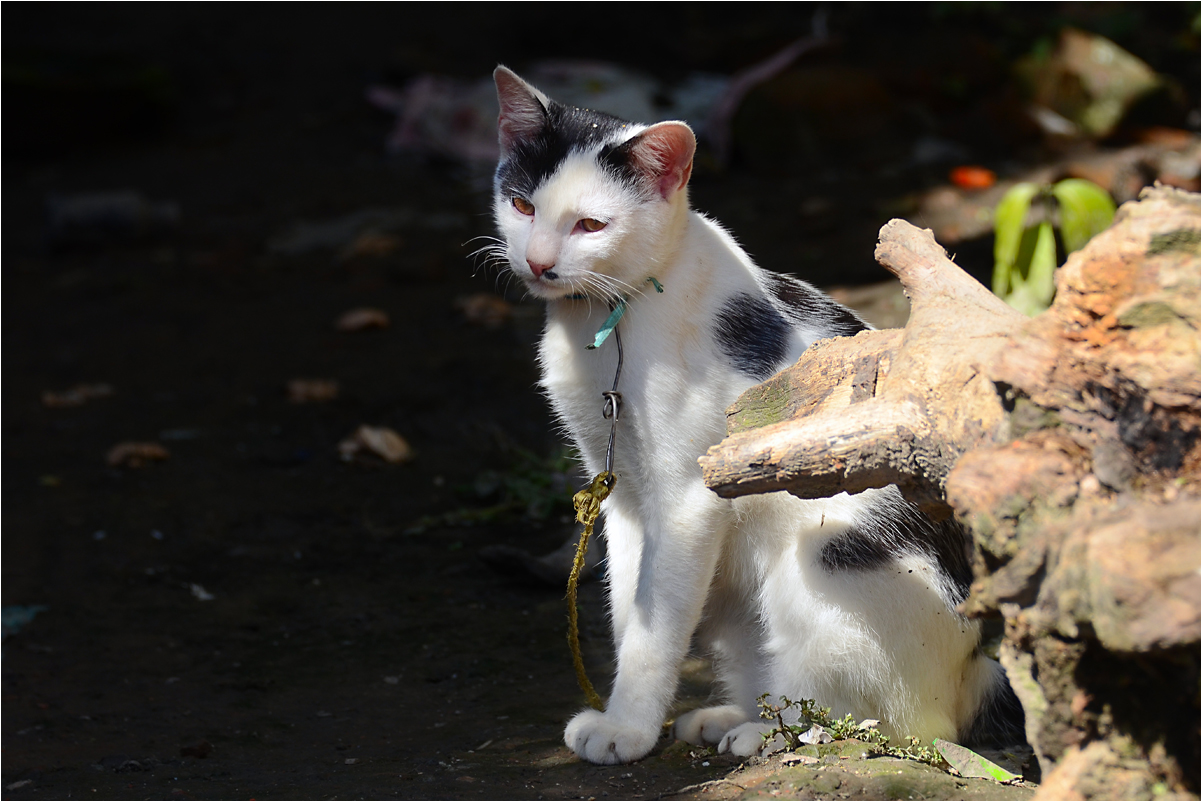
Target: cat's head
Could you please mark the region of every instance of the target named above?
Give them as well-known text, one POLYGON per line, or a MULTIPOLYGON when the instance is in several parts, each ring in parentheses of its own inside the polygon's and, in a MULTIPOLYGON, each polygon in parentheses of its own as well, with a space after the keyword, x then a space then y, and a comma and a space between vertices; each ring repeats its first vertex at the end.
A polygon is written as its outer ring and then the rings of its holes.
POLYGON ((664 122, 649 126, 628 122, 606 114, 556 103, 505 67, 498 67, 494 74, 500 104, 499 129, 501 156, 494 182, 494 212, 509 269, 526 283, 532 294, 550 300, 579 294, 606 300, 639 292, 671 254, 688 210, 687 188, 696 144, 692 130, 683 122, 664 122))

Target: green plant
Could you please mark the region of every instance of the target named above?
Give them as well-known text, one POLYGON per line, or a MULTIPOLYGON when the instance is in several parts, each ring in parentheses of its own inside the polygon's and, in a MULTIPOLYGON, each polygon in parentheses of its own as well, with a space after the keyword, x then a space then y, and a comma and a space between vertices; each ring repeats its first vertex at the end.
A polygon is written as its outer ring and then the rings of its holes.
POLYGON ((471 498, 473 502, 446 513, 425 516, 412 524, 405 530, 405 534, 418 534, 434 528, 487 525, 523 520, 539 522, 558 517, 570 520, 574 515, 572 499, 576 489, 572 482, 573 470, 579 459, 573 450, 563 449, 548 457, 543 457, 519 447, 510 445, 510 465, 504 471, 488 470, 479 473, 471 485, 459 488, 460 495, 471 498))
POLYGON ((1028 182, 1017 183, 1002 198, 995 211, 995 234, 993 291, 1013 307, 1028 315, 1035 315, 1050 306, 1055 290, 1053 274, 1059 262, 1055 228, 1060 232, 1060 250, 1064 256, 1082 247, 1095 235, 1110 225, 1115 214, 1115 204, 1106 191, 1092 182, 1082 179, 1066 179, 1048 187, 1028 182))
POLYGON ((829 708, 821 707, 813 700, 793 701, 784 696, 780 697, 781 705, 775 705, 767 701, 768 694, 763 694, 757 699, 761 718, 777 721, 778 725, 764 734, 765 742, 772 741, 778 734, 782 737, 788 749, 797 749, 805 744, 800 738, 815 725, 819 726, 837 740, 853 739, 864 744, 869 754, 880 755, 911 759, 937 766, 944 766, 944 760, 936 750, 923 744, 916 738, 908 738, 905 746, 892 746, 889 738, 876 729, 877 721, 867 720, 857 723, 850 714, 842 718, 831 720, 829 708), (784 720, 785 710, 796 707, 799 718, 797 724, 787 724, 784 720))

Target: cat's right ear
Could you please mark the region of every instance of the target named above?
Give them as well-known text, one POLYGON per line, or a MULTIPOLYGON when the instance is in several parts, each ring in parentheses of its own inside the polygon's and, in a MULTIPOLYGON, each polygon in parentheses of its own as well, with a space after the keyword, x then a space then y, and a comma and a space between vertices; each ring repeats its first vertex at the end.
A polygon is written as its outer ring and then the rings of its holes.
POLYGON ((687 185, 691 174, 696 146, 695 134, 686 123, 678 121, 667 121, 653 125, 629 140, 624 146, 628 150, 632 162, 653 184, 662 198, 667 199, 687 185))
POLYGON ((519 142, 532 138, 542 131, 547 122, 546 110, 550 103, 550 99, 504 66, 498 66, 493 75, 496 86, 500 108, 498 121, 499 141, 503 155, 508 155, 519 142))

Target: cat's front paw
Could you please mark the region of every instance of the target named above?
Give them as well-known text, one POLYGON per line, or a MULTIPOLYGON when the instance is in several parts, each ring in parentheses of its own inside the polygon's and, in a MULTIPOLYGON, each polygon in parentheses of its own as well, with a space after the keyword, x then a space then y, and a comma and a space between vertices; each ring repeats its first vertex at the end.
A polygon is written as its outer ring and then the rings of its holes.
POLYGON ((786 742, 779 734, 766 741, 764 736, 774 729, 773 724, 766 722, 750 721, 736 727, 725 734, 718 746, 718 753, 723 754, 728 753, 743 757, 763 754, 784 747, 786 742))
POLYGON ((748 715, 737 705, 722 705, 694 710, 677 718, 672 731, 673 737, 698 745, 714 745, 720 743, 726 734, 740 725, 748 721, 748 715))
POLYGON ((659 729, 643 730, 613 722, 602 711, 586 710, 575 716, 569 723, 565 731, 565 743, 581 758, 595 764, 615 764, 632 762, 645 756, 657 742, 659 729))

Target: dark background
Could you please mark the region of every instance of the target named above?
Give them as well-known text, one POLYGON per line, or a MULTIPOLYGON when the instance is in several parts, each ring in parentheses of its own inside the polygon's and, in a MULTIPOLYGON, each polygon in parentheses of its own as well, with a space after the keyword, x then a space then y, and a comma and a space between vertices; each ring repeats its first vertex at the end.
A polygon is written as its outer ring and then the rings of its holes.
MULTIPOLYGON (((539 395, 532 358, 542 312, 489 270, 473 268, 471 238, 491 233, 488 168, 417 153, 385 153, 392 118, 364 101, 365 88, 432 73, 479 81, 500 61, 520 71, 545 58, 595 59, 641 69, 670 85, 697 71, 732 75, 809 32, 816 7, 804 4, 90 5, 7 3, 3 18, 3 503, 3 780, 5 797, 509 797, 662 794, 730 769, 718 759, 668 749, 628 770, 581 767, 560 745, 562 723, 581 705, 564 648, 561 592, 496 573, 475 557, 483 546, 506 542, 541 554, 567 537, 563 506, 524 514, 527 484, 548 473, 562 446, 539 395), (178 225, 69 237, 47 226, 54 199, 119 189, 179 207, 178 225), (345 258, 329 248, 284 254, 270 244, 297 226, 382 207, 405 212, 386 253, 345 258), (403 466, 340 461, 336 444, 362 423, 393 427, 418 454, 403 466), (458 296, 507 292, 512 314, 499 330, 471 325, 454 306, 458 296), (288 404, 282 387, 297 376, 338 379, 342 395, 328 404, 288 404), (114 443, 156 440, 171 452, 167 460, 138 469, 105 464, 114 443), (110 383, 115 394, 71 409, 46 408, 40 395, 84 382, 110 383), (359 305, 388 311, 390 328, 349 334, 333 330, 337 315, 359 305), (476 527, 451 519, 410 532, 424 516, 510 505, 476 527), (9 630, 8 609, 42 605, 34 621, 9 630)), ((1182 127, 1198 98, 1197 4, 832 4, 826 22, 835 41, 749 97, 734 122, 732 161, 721 167, 703 145, 693 183, 694 206, 720 219, 762 264, 828 286, 882 281, 871 255, 877 230, 917 192, 946 182, 949 163, 918 163, 910 156, 922 136, 956 143, 965 161, 1011 174, 1053 155, 1028 120, 1013 76, 1016 59, 1051 44, 1067 23, 1111 38, 1175 81, 1186 104, 1150 103, 1131 122, 1182 127)), ((584 588, 585 648, 602 687, 608 649, 600 586, 584 588)), ((957 245, 965 269, 988 275, 988 238, 957 245)))

